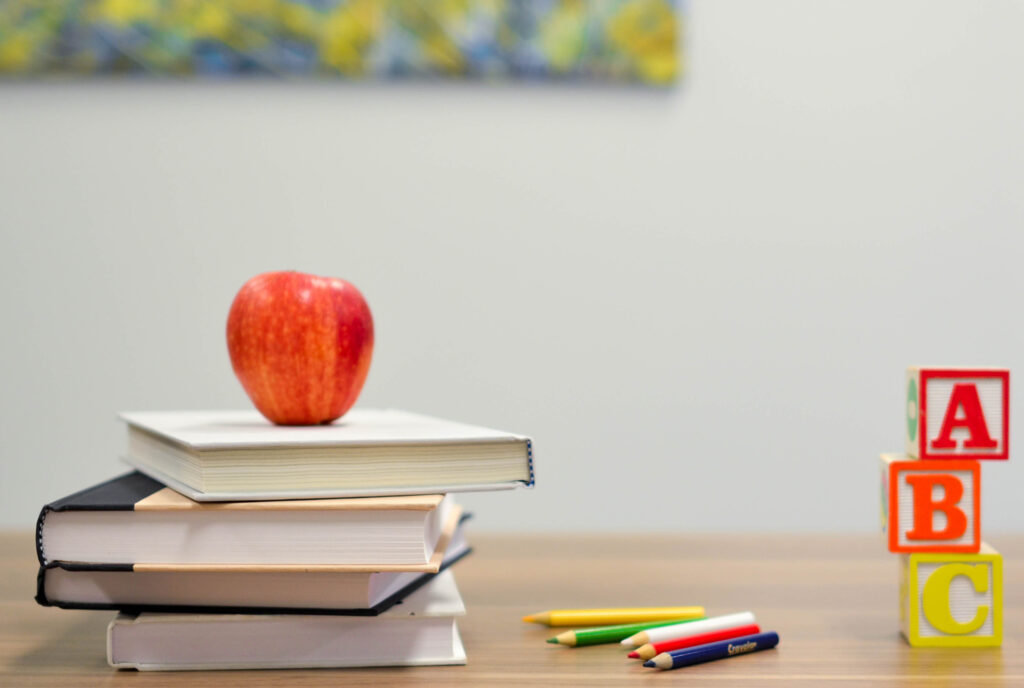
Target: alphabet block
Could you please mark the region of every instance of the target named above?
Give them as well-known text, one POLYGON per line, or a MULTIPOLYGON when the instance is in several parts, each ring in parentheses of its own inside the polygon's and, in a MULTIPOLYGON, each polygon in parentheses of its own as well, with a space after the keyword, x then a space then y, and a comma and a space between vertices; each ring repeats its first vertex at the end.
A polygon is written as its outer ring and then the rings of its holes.
POLYGON ((900 607, 901 632, 910 645, 917 647, 984 646, 1000 646, 1002 641, 1002 556, 984 543, 979 554, 912 553, 901 556, 900 607))
POLYGON ((888 547, 891 552, 978 552, 981 545, 980 534, 980 512, 981 496, 980 465, 977 461, 959 460, 932 461, 911 459, 902 455, 882 454, 883 512, 883 532, 888 533, 888 547))
POLYGON ((1008 459, 1009 370, 1003 369, 946 369, 910 367, 907 372, 906 421, 906 453, 911 457, 925 459, 1008 459))

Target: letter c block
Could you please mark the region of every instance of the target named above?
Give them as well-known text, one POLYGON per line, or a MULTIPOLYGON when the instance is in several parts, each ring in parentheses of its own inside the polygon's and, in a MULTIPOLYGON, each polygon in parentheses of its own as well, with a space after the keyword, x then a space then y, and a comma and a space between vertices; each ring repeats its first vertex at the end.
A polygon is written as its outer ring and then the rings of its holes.
POLYGON ((953 552, 976 553, 980 548, 980 519, 981 487, 979 462, 971 460, 914 460, 900 455, 882 454, 883 517, 885 522, 883 529, 888 535, 888 547, 891 552, 903 553, 918 552, 953 552))
POLYGON ((1000 646, 1002 641, 1002 556, 987 545, 983 545, 978 554, 913 553, 901 556, 900 611, 901 632, 910 644, 917 647, 986 646, 1000 646))

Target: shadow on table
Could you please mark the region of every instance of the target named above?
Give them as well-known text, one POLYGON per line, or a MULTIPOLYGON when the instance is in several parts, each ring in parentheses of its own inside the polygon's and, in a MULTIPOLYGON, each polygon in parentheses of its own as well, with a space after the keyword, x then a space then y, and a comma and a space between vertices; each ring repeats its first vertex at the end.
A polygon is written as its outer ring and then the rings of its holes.
POLYGON ((37 645, 28 651, 12 658, 10 668, 37 675, 58 675, 63 673, 100 670, 111 671, 106 662, 106 628, 111 618, 109 614, 86 613, 72 625, 65 626, 60 632, 45 638, 37 645))

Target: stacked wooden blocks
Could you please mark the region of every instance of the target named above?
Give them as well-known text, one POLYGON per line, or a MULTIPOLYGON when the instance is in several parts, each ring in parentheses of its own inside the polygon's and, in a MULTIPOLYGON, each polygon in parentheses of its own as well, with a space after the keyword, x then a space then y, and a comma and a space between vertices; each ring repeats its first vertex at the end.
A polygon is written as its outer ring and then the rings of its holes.
POLYGON ((890 551, 900 555, 900 621, 902 634, 912 646, 1000 646, 1002 641, 1002 556, 981 540, 981 460, 1007 460, 1009 425, 1009 371, 1004 369, 947 369, 910 367, 907 375, 906 454, 882 454, 882 523, 890 551))

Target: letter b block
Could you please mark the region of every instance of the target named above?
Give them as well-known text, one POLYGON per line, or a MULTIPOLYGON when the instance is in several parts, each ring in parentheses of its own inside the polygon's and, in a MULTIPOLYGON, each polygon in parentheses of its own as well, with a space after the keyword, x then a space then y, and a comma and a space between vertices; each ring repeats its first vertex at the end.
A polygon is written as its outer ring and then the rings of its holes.
POLYGON ((927 461, 908 459, 900 455, 882 454, 883 514, 883 529, 888 535, 888 547, 891 552, 952 552, 977 553, 981 545, 980 534, 980 464, 976 461, 927 461))
POLYGON ((906 419, 906 452, 909 456, 922 459, 1008 459, 1009 371, 1004 369, 943 369, 910 367, 907 372, 906 419))
POLYGON ((1000 646, 1002 641, 1002 556, 984 544, 978 554, 915 553, 901 556, 900 611, 901 632, 910 644, 915 647, 986 646, 1000 646))

